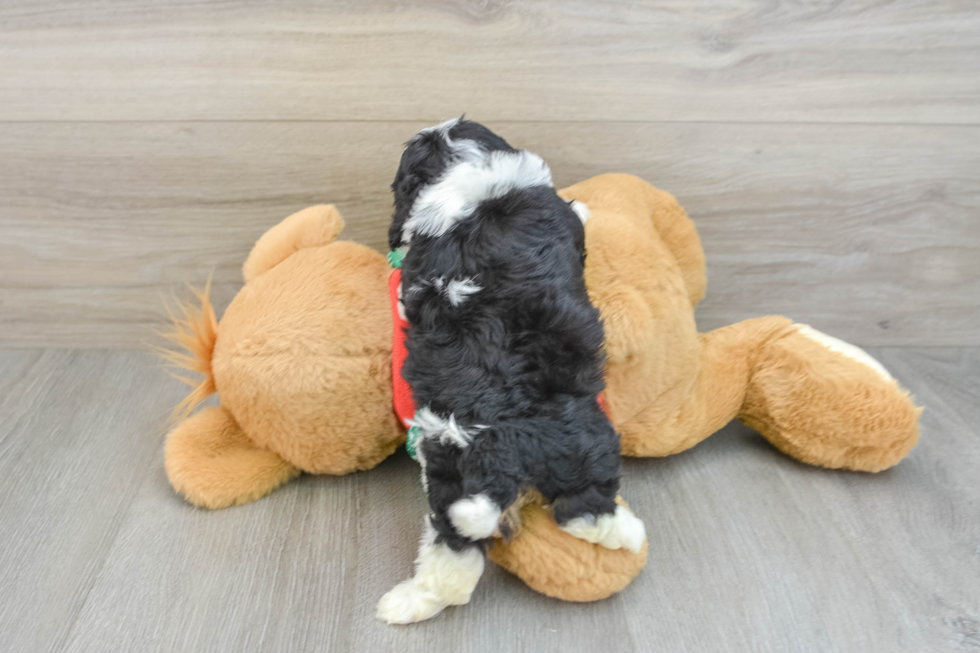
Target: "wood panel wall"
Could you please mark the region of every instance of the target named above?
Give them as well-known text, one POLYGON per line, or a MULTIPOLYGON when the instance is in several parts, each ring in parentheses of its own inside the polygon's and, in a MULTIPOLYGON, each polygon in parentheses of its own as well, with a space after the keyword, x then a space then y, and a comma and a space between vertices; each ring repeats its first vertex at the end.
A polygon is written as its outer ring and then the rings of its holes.
POLYGON ((464 112, 548 160, 560 185, 613 169, 638 174, 676 195, 698 224, 708 257, 710 290, 697 316, 703 330, 765 313, 781 313, 862 345, 980 344, 980 77, 980 7, 968 1, 830 1, 742 0, 647 2, 265 1, 249 2, 8 0, 0 5, 0 347, 131 347, 147 342, 164 323, 163 302, 186 283, 202 283, 213 271, 219 306, 240 287, 239 268, 255 238, 279 219, 314 202, 335 202, 349 221, 345 236, 382 250, 391 202, 388 187, 403 143, 416 129, 464 112))

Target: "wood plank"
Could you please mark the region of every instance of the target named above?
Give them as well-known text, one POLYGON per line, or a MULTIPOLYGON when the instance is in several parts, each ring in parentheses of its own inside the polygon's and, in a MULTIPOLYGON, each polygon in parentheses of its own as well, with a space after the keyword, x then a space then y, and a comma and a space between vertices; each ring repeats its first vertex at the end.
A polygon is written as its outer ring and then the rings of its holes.
POLYGON ((648 567, 621 596, 593 604, 566 604, 536 594, 492 564, 469 606, 449 610, 436 620, 406 628, 387 627, 373 619, 375 603, 383 592, 410 572, 424 504, 416 464, 400 452, 375 470, 345 477, 303 477, 255 504, 216 512, 196 510, 183 503, 168 486, 157 450, 148 461, 137 442, 157 442, 155 421, 145 405, 108 415, 101 407, 128 370, 141 369, 134 398, 170 395, 181 388, 163 375, 145 376, 147 360, 125 353, 46 354, 34 378, 41 382, 61 363, 70 363, 63 382, 24 412, 34 418, 17 429, 21 456, 3 459, 22 485, 17 499, 37 508, 5 512, 5 530, 35 538, 0 549, 0 573, 26 576, 55 568, 58 589, 66 594, 76 578, 60 556, 71 547, 72 561, 91 556, 84 599, 37 608, 29 584, 5 584, 0 606, 17 609, 17 621, 0 620, 4 650, 52 650, 24 638, 47 619, 62 651, 422 650, 649 651, 956 651, 976 644, 980 575, 975 561, 980 534, 976 407, 972 402, 979 349, 882 349, 873 351, 927 406, 920 446, 898 468, 876 475, 829 471, 802 465, 776 452, 755 433, 735 423, 691 451, 664 459, 626 460, 623 493, 647 523, 651 541, 648 567), (96 522, 114 528, 94 549, 79 545, 78 529, 94 530, 96 522), (86 436, 68 445, 44 431, 53 427, 63 439, 68 420, 74 433, 102 434, 102 445, 86 436), (78 381, 101 369, 114 370, 106 386, 78 381), (55 400, 73 409, 46 417, 41 409, 55 400), (113 464, 103 453, 113 446, 126 448, 113 464), (33 537, 39 514, 50 515, 33 537))
MULTIPOLYGON (((952 497, 971 497, 971 486, 977 486, 972 453, 980 448, 980 404, 976 401, 980 394, 980 350, 944 347, 913 348, 912 350, 883 348, 880 360, 889 370, 915 393, 917 402, 926 408, 922 419, 928 422, 940 421, 950 427, 943 430, 942 436, 946 450, 963 450, 966 456, 953 455, 940 459, 934 472, 938 482, 946 486, 952 497)), ((934 440, 923 438, 920 448, 940 446, 934 440)), ((980 505, 975 505, 976 522, 980 523, 980 505)), ((980 548, 976 549, 975 554, 980 555, 980 548)))
POLYGON ((76 614, 83 606, 148 468, 159 461, 166 409, 179 399, 180 390, 165 381, 145 353, 92 351, 86 352, 0 352, 0 535, 0 651, 55 651, 66 635, 76 614))
MULTIPOLYGON (((648 496, 631 485, 631 504, 648 499, 638 510, 655 524, 651 550, 661 552, 646 567, 647 578, 656 568, 656 582, 634 582, 631 603, 651 608, 631 625, 638 640, 655 627, 670 629, 662 650, 911 651, 951 651, 977 645, 977 616, 980 612, 980 574, 976 565, 980 528, 977 508, 980 494, 975 471, 980 460, 980 431, 975 420, 967 422, 931 401, 942 386, 932 382, 942 376, 949 385, 975 386, 978 350, 950 349, 938 359, 931 349, 872 348, 869 352, 884 362, 926 405, 920 444, 900 466, 877 475, 830 471, 806 466, 774 452, 758 435, 736 422, 690 452, 660 460, 628 461, 627 470, 651 475, 648 496)), ((961 393, 949 401, 958 410, 974 404, 961 393)))
POLYGON ((354 3, 264 0, 247 4, 113 0, 83 4, 67 0, 7 0, 0 13, 0 120, 184 120, 191 119, 438 120, 467 111, 482 120, 609 120, 976 123, 980 117, 980 13, 971 2, 856 0, 687 2, 498 2, 374 0, 354 3))
MULTIPOLYGON (((697 317, 703 330, 761 314, 782 313, 859 344, 980 344, 980 184, 980 128, 956 126, 546 123, 502 122, 489 124, 518 145, 540 152, 550 163, 560 186, 606 171, 633 172, 674 193, 697 222, 708 257, 710 285, 697 317)), ((349 221, 344 236, 383 250, 391 203, 388 187, 404 141, 425 123, 200 123, 0 123, 0 298, 0 342, 3 346, 124 347, 142 344, 164 325, 163 301, 185 283, 201 284, 213 270, 217 304, 222 307, 240 287, 240 266, 258 235, 289 213, 318 202, 335 202, 349 221)))

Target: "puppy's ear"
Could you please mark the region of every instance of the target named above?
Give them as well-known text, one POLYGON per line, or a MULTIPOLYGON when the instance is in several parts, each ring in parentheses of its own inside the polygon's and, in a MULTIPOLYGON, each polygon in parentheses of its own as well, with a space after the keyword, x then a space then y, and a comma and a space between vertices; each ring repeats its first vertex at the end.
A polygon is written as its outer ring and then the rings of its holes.
POLYGON ((415 201, 422 188, 440 177, 454 157, 451 140, 443 129, 427 129, 417 134, 407 142, 392 187, 395 200, 395 211, 392 224, 389 230, 389 246, 394 249, 402 245, 401 231, 415 201))
POLYGON ((395 208, 393 218, 388 233, 389 250, 394 250, 402 246, 402 230, 405 222, 409 216, 415 195, 422 182, 417 175, 410 173, 398 174, 392 186, 395 202, 395 208))
POLYGON ((414 195, 415 190, 422 184, 421 179, 414 173, 409 172, 398 176, 392 186, 392 190, 396 198, 396 202, 401 198, 407 199, 414 195))

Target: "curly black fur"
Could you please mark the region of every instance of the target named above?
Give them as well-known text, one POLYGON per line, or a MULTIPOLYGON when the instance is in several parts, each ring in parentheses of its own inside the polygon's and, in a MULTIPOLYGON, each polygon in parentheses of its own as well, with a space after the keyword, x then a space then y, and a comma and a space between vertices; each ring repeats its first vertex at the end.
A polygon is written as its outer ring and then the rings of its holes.
MULTIPOLYGON (((558 523, 589 513, 595 516, 614 512, 620 474, 619 437, 596 400, 603 387, 603 332, 598 311, 590 302, 584 282, 584 227, 579 217, 549 184, 515 189, 479 203, 475 210, 439 236, 412 235, 403 263, 403 299, 408 320, 407 341, 408 357, 402 372, 418 405, 447 421, 451 416, 468 437, 466 446, 430 434, 421 441, 420 450, 437 539, 455 550, 478 544, 455 530, 446 511, 458 499, 482 493, 504 510, 526 488, 535 487, 553 507, 558 523), (452 280, 469 280, 481 289, 454 304, 446 290, 452 280)), ((445 130, 425 131, 408 143, 394 182, 395 212, 389 235, 392 249, 403 244, 403 229, 422 190, 441 179, 459 161, 458 144, 472 140, 482 152, 522 153, 480 124, 462 120, 445 130)))

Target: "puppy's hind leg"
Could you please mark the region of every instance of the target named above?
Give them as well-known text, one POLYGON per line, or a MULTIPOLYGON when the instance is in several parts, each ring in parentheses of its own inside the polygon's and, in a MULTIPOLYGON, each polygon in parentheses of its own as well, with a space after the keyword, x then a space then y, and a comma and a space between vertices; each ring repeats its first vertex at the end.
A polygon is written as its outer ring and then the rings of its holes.
POLYGON ((497 531, 502 511, 517 498, 520 470, 506 434, 496 429, 482 430, 480 438, 461 447, 456 443, 442 443, 435 438, 426 438, 420 446, 431 512, 426 520, 417 560, 415 576, 392 589, 379 602, 377 616, 388 623, 410 623, 434 617, 446 607, 468 603, 485 566, 485 542, 497 531))
POLYGON ((513 428, 499 426, 483 430, 480 440, 470 446, 461 462, 461 496, 446 504, 446 514, 454 530, 462 536, 472 540, 485 540, 497 532, 503 511, 517 499, 524 473, 518 449, 513 442, 515 438, 513 428))
POLYGON ((442 443, 434 437, 424 439, 419 446, 419 455, 432 514, 426 516, 413 578, 400 584, 383 596, 378 605, 377 617, 391 624, 406 624, 433 618, 447 606, 467 604, 484 569, 485 555, 482 539, 490 535, 486 531, 494 518, 494 510, 475 497, 464 498, 464 478, 459 469, 464 466, 465 448, 455 443, 442 443))
POLYGON ((552 475, 543 483, 542 492, 552 504, 554 517, 560 528, 573 536, 610 549, 625 548, 635 553, 640 551, 646 539, 645 525, 629 509, 616 503, 621 470, 617 435, 604 417, 589 428, 592 433, 597 434, 594 440, 582 448, 581 455, 572 459, 569 464, 551 468, 552 475))
POLYGON ((408 624, 432 618, 448 606, 467 604, 485 567, 485 556, 482 545, 475 543, 464 546, 461 550, 455 550, 445 542, 437 542, 438 534, 432 523, 431 517, 427 516, 416 562, 415 576, 399 584, 382 597, 377 608, 377 618, 392 624, 408 624))
POLYGON ((614 504, 610 506, 606 497, 600 497, 593 487, 580 493, 560 496, 556 499, 554 505, 555 517, 561 529, 578 538, 612 549, 625 548, 635 553, 640 551, 646 538, 645 525, 625 506, 614 504))

